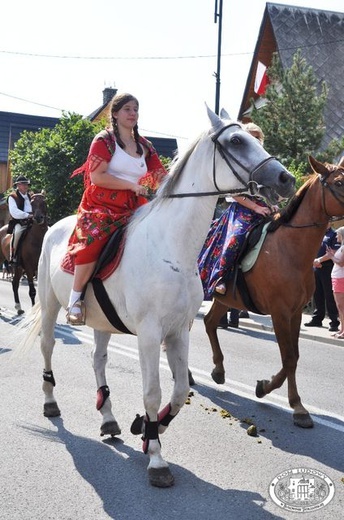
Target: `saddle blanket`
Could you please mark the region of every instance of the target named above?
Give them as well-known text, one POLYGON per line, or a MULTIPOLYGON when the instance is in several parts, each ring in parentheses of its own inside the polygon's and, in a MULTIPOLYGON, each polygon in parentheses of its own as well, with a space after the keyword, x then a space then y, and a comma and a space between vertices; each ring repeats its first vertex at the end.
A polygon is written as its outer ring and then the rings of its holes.
MULTIPOLYGON (((94 271, 93 277, 99 278, 103 281, 113 274, 120 262, 123 254, 125 238, 123 230, 118 230, 118 232, 114 233, 105 246, 99 258, 94 271)), ((67 252, 61 262, 61 268, 63 271, 73 275, 75 267, 75 256, 67 252)))

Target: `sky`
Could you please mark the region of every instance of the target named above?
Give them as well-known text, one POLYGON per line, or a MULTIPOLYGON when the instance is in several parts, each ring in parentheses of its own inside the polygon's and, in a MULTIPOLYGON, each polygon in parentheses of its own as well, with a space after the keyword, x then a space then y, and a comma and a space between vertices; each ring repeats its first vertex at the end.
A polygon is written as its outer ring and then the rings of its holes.
MULTIPOLYGON (((18 0, 1 4, 0 55, 0 111, 55 117, 61 117, 63 111, 76 113, 87 116, 102 105, 104 87, 115 87, 120 92, 130 92, 138 98, 140 103, 139 131, 144 136, 176 137, 180 149, 208 127, 205 103, 215 111, 216 81, 219 24, 214 22, 215 0, 60 0, 52 3, 45 0, 18 0)), ((237 119, 266 3, 262 0, 223 0, 220 89, 220 108, 224 107, 233 119, 237 119)), ((344 0, 285 0, 272 3, 344 12, 344 0)))

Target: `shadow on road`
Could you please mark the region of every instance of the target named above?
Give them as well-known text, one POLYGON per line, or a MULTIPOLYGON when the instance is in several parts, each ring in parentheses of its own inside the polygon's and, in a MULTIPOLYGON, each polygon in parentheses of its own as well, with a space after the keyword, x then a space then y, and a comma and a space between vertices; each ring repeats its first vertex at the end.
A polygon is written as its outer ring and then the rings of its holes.
MULTIPOLYGON (((233 489, 224 490, 197 477, 189 471, 177 465, 171 464, 170 467, 175 477, 175 486, 167 489, 154 488, 149 485, 146 473, 148 457, 125 444, 119 439, 109 439, 101 442, 75 435, 66 429, 61 418, 52 418, 51 423, 58 429, 54 431, 49 429, 26 425, 21 427, 33 435, 41 437, 48 442, 63 443, 73 459, 74 466, 82 478, 91 485, 102 501, 104 510, 110 518, 118 520, 147 519, 154 520, 184 518, 191 520, 222 518, 225 510, 227 518, 243 518, 241 513, 245 510, 245 518, 253 518, 257 520, 276 520, 282 518, 268 512, 264 508, 265 499, 258 493, 233 489)), ((56 510, 54 506, 54 492, 49 498, 49 510, 56 510)))

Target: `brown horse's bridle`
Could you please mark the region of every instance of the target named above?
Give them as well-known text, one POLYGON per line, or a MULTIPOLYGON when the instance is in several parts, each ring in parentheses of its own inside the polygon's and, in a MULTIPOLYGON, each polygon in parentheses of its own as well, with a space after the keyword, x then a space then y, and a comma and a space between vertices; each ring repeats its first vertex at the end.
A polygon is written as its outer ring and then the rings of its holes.
POLYGON ((254 179, 254 175, 266 164, 272 160, 277 160, 276 157, 270 156, 259 163, 251 170, 247 168, 232 154, 223 148, 221 144, 218 140, 221 134, 230 127, 234 127, 243 128, 237 123, 231 123, 224 126, 210 137, 214 144, 213 165, 213 181, 216 191, 200 192, 191 192, 167 195, 167 198, 174 198, 193 197, 232 194, 240 194, 248 191, 253 195, 257 194, 254 190, 253 186, 257 185, 257 183, 254 179), (223 160, 224 160, 235 176, 244 187, 240 188, 228 190, 220 190, 216 181, 216 169, 215 167, 216 151, 218 151, 223 160), (238 166, 249 174, 249 182, 244 181, 244 180, 234 167, 233 163, 238 166))
MULTIPOLYGON (((42 225, 47 223, 47 218, 48 218, 46 213, 42 212, 42 214, 43 218, 40 221, 36 220, 34 216, 31 222, 36 224, 37 225, 42 225)), ((31 199, 32 203, 35 199, 35 198, 40 197, 44 200, 45 200, 45 198, 43 194, 40 194, 36 193, 38 194, 33 194, 31 197, 31 199)))
POLYGON ((295 225, 288 223, 283 223, 283 226, 293 228, 300 228, 319 227, 327 223, 329 219, 334 222, 338 220, 342 220, 344 216, 334 217, 328 213, 326 206, 326 201, 325 194, 326 196, 325 188, 328 189, 332 196, 344 207, 344 197, 337 194, 335 190, 332 185, 327 182, 328 177, 334 172, 330 172, 326 175, 318 174, 319 181, 321 185, 322 189, 321 200, 322 208, 325 214, 329 218, 324 222, 314 222, 310 224, 299 225, 295 225))
MULTIPOLYGON (((333 186, 327 182, 327 179, 329 175, 334 172, 330 172, 329 174, 325 176, 319 175, 320 182, 322 186, 322 206, 325 213, 329 218, 333 218, 327 211, 326 207, 325 192, 325 188, 327 188, 330 192, 333 197, 343 206, 344 206, 344 197, 339 195, 335 190, 333 186)), ((343 218, 341 217, 337 217, 337 220, 341 220, 343 218)), ((342 174, 344 177, 344 172, 342 174)))

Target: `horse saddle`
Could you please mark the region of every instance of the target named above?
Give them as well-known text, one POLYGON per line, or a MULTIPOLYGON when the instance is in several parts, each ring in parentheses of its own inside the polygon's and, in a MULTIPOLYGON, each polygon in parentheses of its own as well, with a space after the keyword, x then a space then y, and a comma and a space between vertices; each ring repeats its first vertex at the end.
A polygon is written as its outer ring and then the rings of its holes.
POLYGON ((123 252, 125 226, 122 226, 115 231, 110 238, 103 249, 96 264, 92 277, 100 277, 103 279, 107 278, 115 269, 118 265, 123 252), (110 267, 111 272, 109 274, 106 269, 110 267))
POLYGON ((264 242, 270 226, 271 222, 267 222, 264 220, 253 227, 246 235, 245 240, 239 254, 237 262, 234 270, 233 287, 233 295, 237 289, 247 309, 257 314, 264 314, 257 308, 252 299, 249 292, 244 275, 247 272, 254 266, 264 242))
MULTIPOLYGON (((115 231, 103 249, 95 267, 94 271, 90 279, 97 301, 108 320, 118 331, 128 334, 133 334, 124 324, 120 318, 110 299, 106 290, 103 284, 103 279, 107 278, 117 267, 122 256, 125 241, 124 237, 125 229, 125 225, 115 231)), ((86 290, 85 286, 84 293, 86 290)))

